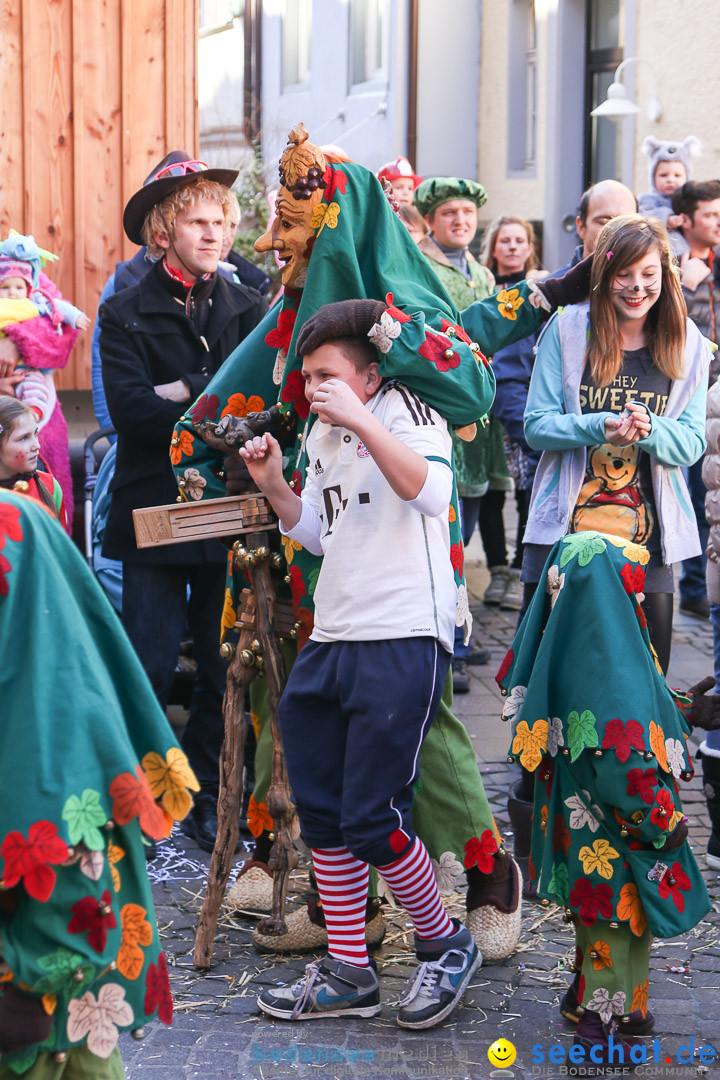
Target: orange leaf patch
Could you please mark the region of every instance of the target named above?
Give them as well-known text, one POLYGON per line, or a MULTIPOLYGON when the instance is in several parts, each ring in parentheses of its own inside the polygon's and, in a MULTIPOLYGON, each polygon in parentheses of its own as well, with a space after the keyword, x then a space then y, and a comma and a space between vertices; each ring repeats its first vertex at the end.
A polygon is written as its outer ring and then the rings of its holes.
POLYGON ((622 921, 629 921, 631 930, 636 936, 641 936, 647 927, 647 919, 637 887, 634 883, 627 883, 620 889, 620 898, 617 908, 617 918, 622 921))
POLYGON ((152 928, 146 917, 147 913, 145 909, 136 904, 128 903, 121 910, 121 916, 122 940, 117 959, 117 968, 121 975, 131 981, 138 978, 143 968, 145 956, 140 946, 149 946, 152 942, 152 928))
POLYGON ((109 792, 113 800, 112 818, 119 824, 123 825, 138 817, 140 827, 145 834, 155 840, 163 839, 169 836, 172 828, 173 818, 155 802, 147 780, 139 764, 135 776, 127 772, 116 777, 110 785, 109 792))

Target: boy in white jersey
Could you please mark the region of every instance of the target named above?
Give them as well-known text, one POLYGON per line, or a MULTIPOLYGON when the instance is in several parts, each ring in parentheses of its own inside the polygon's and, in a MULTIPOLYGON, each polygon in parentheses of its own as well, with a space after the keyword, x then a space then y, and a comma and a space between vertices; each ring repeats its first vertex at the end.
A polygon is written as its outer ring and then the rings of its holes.
POLYGON ((241 451, 252 477, 278 513, 282 532, 324 559, 315 591, 315 626, 290 675, 279 714, 288 772, 306 842, 310 845, 328 933, 329 956, 306 967, 306 975, 292 986, 267 989, 257 999, 263 1012, 293 1020, 325 1015, 375 1015, 380 1009, 377 974, 365 947, 365 917, 369 863, 377 867, 413 920, 420 964, 402 1001, 397 1022, 405 1028, 429 1028, 446 1017, 461 998, 481 958, 469 931, 445 913, 426 849, 412 829, 411 811, 419 748, 437 709, 450 662, 455 621, 456 591, 450 557, 448 517, 453 485, 450 436, 443 418, 398 382, 383 382, 369 332, 386 305, 368 300, 340 302, 323 307, 303 326, 296 344, 311 410, 318 416, 307 440, 308 470, 301 498, 292 491, 283 478, 281 449, 271 435, 254 438, 241 451))

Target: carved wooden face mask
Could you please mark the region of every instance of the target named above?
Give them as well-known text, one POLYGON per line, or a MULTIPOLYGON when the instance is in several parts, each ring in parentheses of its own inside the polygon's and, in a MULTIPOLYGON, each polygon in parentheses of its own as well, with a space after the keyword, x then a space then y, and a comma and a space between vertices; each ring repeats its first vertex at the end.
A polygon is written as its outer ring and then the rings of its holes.
POLYGON ((283 265, 281 276, 283 286, 291 288, 303 288, 316 230, 311 224, 315 209, 322 200, 326 183, 324 179, 326 164, 321 150, 308 141, 308 133, 303 123, 290 132, 288 144, 281 158, 279 167, 280 185, 276 206, 276 215, 269 230, 255 242, 255 249, 261 252, 276 250, 283 265))

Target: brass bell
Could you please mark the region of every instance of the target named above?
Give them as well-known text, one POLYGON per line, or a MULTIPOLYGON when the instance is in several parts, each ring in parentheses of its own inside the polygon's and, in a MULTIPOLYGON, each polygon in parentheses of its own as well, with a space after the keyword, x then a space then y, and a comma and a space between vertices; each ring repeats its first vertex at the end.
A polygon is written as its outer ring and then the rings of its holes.
POLYGON ((506 310, 510 311, 514 310, 513 304, 511 301, 507 301, 504 306, 506 310))
POLYGON ((644 760, 649 761, 653 759, 654 755, 651 751, 646 751, 644 754, 644 760))
POLYGON ((110 971, 114 971, 117 969, 117 965, 116 961, 112 960, 107 966, 106 970, 110 971))
POLYGON ((111 905, 106 904, 102 904, 100 907, 100 912, 102 916, 108 916, 112 913, 112 909, 111 905))
POLYGON ((658 807, 658 815, 662 817, 663 817, 667 816, 667 812, 665 808, 661 806, 662 807, 658 807))
POLYGON ((246 564, 247 556, 248 554, 247 549, 240 545, 236 548, 235 559, 236 565, 240 568, 244 568, 246 564))
POLYGON ((261 546, 255 549, 254 554, 257 561, 263 561, 269 558, 270 552, 268 546, 261 546))
POLYGON ((144 1027, 140 1027, 133 1030, 131 1034, 134 1039, 139 1041, 145 1038, 146 1032, 144 1027))
POLYGON ((298 632, 301 628, 302 624, 298 621, 294 623, 294 627, 293 628, 298 632))
POLYGON ((506 722, 508 722, 510 719, 511 718, 503 714, 501 716, 501 721, 506 722))
POLYGON ((542 898, 541 901, 541 906, 545 907, 546 908, 550 906, 550 901, 546 898, 542 898))
POLYGON ((508 755, 506 759, 507 763, 511 764, 514 763, 514 757, 510 755, 508 755))
POLYGON ((67 1056, 68 1056, 66 1051, 59 1051, 53 1055, 53 1060, 57 1063, 63 1063, 67 1060, 67 1056))
POLYGON ((29 482, 22 480, 17 480, 13 486, 13 490, 22 493, 27 493, 29 490, 29 482))
POLYGON ((254 667, 256 658, 255 655, 252 651, 248 649, 243 649, 240 655, 240 659, 242 664, 247 667, 254 667))
POLYGON ((472 341, 469 346, 470 348, 473 352, 477 352, 481 351, 479 344, 476 342, 472 341))
POLYGON ((260 653, 262 649, 261 642, 256 638, 252 640, 250 646, 251 650, 256 654, 260 653))
POLYGON ((171 447, 175 447, 179 445, 179 441, 180 441, 178 436, 173 436, 170 443, 171 447))
POLYGON ((81 984, 84 980, 84 973, 81 968, 77 968, 73 974, 73 981, 78 984, 81 984))
POLYGON ((109 818, 105 823, 103 827, 106 831, 112 830, 115 826, 113 819, 109 818))
POLYGON ((609 923, 609 927, 612 929, 619 929, 619 923, 614 921, 609 923))
POLYGON ((285 560, 281 554, 276 552, 271 555, 271 564, 274 569, 278 570, 282 570, 285 564, 285 560))
POLYGON ((296 485, 296 481, 297 480, 293 479, 289 482, 289 487, 293 490, 295 489, 296 485))
POLYGON ((686 782, 691 780, 693 775, 692 771, 688 770, 683 770, 681 773, 681 779, 686 782))
POLYGON ((568 748, 563 748, 563 756, 569 756, 570 752, 568 748))
POLYGON ((602 757, 602 750, 599 748, 594 751, 594 756, 598 757, 602 757))
POLYGON ((219 471, 218 469, 217 475, 219 479, 225 479, 226 475, 225 470, 220 469, 219 471))
POLYGON ((454 353, 452 349, 448 349, 444 351, 444 355, 445 359, 450 360, 452 360, 454 356, 454 353))
POLYGON ((288 636, 293 640, 297 639, 298 634, 296 630, 294 628, 289 631, 288 636))
POLYGON ((256 658, 256 668, 260 671, 264 671, 264 659, 262 655, 258 655, 256 658))
POLYGON ((457 331, 456 330, 453 326, 449 326, 445 331, 446 336, 451 337, 457 336, 456 335, 457 331))
POLYGON ((623 824, 620 831, 620 835, 624 838, 626 838, 629 834, 627 827, 623 824))
POLYGON ((219 649, 219 654, 222 659, 229 662, 234 657, 236 650, 236 646, 230 642, 224 642, 219 649))
POLYGON ((598 954, 596 950, 592 949, 590 950, 589 951, 589 956, 594 959, 598 958, 598 954))
POLYGON ((677 883, 673 877, 669 877, 668 882, 669 886, 672 887, 677 883))
POLYGON ((177 481, 177 485, 179 489, 183 490, 186 486, 186 482, 184 479, 180 478, 177 481))
POLYGON ((504 687, 500 687, 500 690, 501 696, 505 697, 508 696, 509 691, 504 687))
POLYGON ((178 495, 175 500, 177 503, 181 503, 185 501, 182 497, 181 495, 178 495))

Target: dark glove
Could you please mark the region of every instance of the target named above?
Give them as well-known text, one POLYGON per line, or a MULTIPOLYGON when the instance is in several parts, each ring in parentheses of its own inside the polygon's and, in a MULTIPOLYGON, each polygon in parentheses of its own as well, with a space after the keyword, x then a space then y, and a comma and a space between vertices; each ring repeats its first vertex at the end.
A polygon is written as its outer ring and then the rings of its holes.
POLYGON ((340 301, 324 305, 304 323, 297 340, 296 350, 297 356, 304 356, 318 347, 324 342, 333 338, 352 337, 365 337, 374 325, 379 322, 382 315, 387 309, 387 304, 382 301, 364 299, 340 301))
POLYGON ((688 828, 687 823, 681 820, 676 825, 673 831, 669 833, 663 846, 657 850, 664 852, 668 852, 677 848, 683 844, 687 838, 688 834, 688 828))
POLYGON ((0 997, 0 1054, 14 1054, 25 1048, 46 1040, 50 1034, 53 1026, 53 1017, 47 1014, 40 999, 20 990, 13 983, 7 983, 0 997))
POLYGON ((245 461, 239 457, 230 454, 223 460, 223 469, 225 473, 225 480, 227 495, 240 495, 252 490, 256 490, 254 482, 250 475, 245 461))
POLYGON ((688 694, 692 701, 690 720, 691 725, 708 731, 720 729, 720 695, 712 694, 708 696, 708 692, 715 687, 715 680, 711 675, 689 689, 688 694))
POLYGON ((553 309, 571 304, 575 304, 588 299, 590 295, 590 282, 593 256, 590 255, 572 267, 561 277, 548 277, 535 281, 534 285, 548 301, 553 309))

